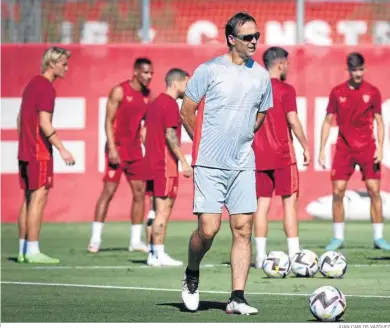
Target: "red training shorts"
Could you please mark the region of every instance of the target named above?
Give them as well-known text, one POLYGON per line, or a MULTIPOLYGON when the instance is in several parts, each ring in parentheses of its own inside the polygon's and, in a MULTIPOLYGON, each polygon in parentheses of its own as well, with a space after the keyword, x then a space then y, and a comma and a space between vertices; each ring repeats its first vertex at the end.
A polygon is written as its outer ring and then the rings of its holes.
POLYGON ((272 197, 274 190, 276 195, 283 196, 288 196, 294 193, 298 193, 299 189, 299 178, 297 166, 296 164, 292 164, 292 165, 285 167, 272 170, 256 171, 256 188, 257 198, 262 197, 272 197))
POLYGON ((144 176, 143 159, 129 162, 124 161, 119 164, 113 164, 109 162, 108 155, 106 154, 105 172, 103 179, 104 182, 110 182, 119 183, 123 172, 124 173, 128 181, 135 180, 139 180, 144 181, 144 176))
POLYGON ((354 152, 347 149, 337 148, 335 154, 332 167, 331 174, 331 181, 341 180, 348 181, 354 172, 355 171, 355 167, 357 164, 360 168, 362 175, 362 180, 371 179, 380 180, 381 176, 380 164, 375 164, 374 159, 375 147, 369 147, 369 148, 354 152))
POLYGON ((19 161, 19 180, 21 189, 28 190, 36 190, 44 186, 48 189, 53 187, 53 159, 46 161, 40 161, 36 160, 27 162, 25 161, 19 161))
POLYGON ((161 174, 155 174, 153 180, 148 180, 146 184, 146 190, 147 194, 151 196, 164 198, 166 197, 174 199, 177 197, 179 182, 179 177, 166 177, 164 173, 161 174))

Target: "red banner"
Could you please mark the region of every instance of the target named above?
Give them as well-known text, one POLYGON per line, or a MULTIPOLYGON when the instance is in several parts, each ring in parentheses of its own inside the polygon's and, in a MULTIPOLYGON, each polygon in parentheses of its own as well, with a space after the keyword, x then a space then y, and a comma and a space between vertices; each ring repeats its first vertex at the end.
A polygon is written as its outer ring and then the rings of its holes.
MULTIPOLYGON (((164 90, 164 75, 171 67, 180 67, 191 72, 201 63, 225 51, 225 47, 202 46, 198 47, 182 46, 133 46, 71 46, 70 69, 66 78, 55 82, 57 96, 54 123, 60 136, 76 157, 77 165, 70 168, 65 166, 55 153, 55 168, 54 189, 50 192, 49 201, 45 211, 45 220, 58 221, 89 221, 93 219, 95 203, 101 191, 105 139, 103 125, 106 98, 111 87, 119 82, 131 77, 133 60, 139 56, 148 56, 153 62, 155 71, 151 87, 154 95, 164 90)), ((306 210, 308 204, 331 193, 329 170, 324 171, 316 164, 321 126, 330 89, 347 78, 345 67, 345 56, 352 50, 359 50, 364 54, 367 64, 366 79, 376 85, 383 94, 383 115, 385 122, 385 139, 382 190, 390 191, 390 89, 388 85, 388 71, 385 67, 390 67, 389 48, 369 46, 354 49, 343 47, 298 47, 290 48, 290 72, 287 81, 296 87, 297 93, 298 110, 309 140, 313 163, 306 170, 300 165, 300 185, 299 218, 311 217, 306 210)), ((45 46, 41 45, 6 46, 2 45, 2 81, 1 140, 2 157, 1 212, 3 221, 12 222, 16 221, 19 207, 22 200, 22 193, 18 184, 16 155, 17 147, 16 117, 19 109, 21 96, 24 87, 35 74, 39 73, 40 62, 45 46)), ((122 220, 128 219, 131 203, 131 195, 127 182, 123 179, 109 210, 109 219, 122 220)), ((192 182, 181 178, 178 198, 172 215, 173 219, 194 219, 192 213, 192 182)), ((283 214, 280 199, 275 199, 270 213, 272 218, 281 218, 283 214)), ((349 189, 363 188, 360 173, 356 171, 349 185, 349 189)), ((187 155, 191 155, 191 143, 185 133, 183 146, 187 155)), ((328 168, 331 163, 333 148, 329 147, 327 154, 328 168)), ((335 142, 336 127, 331 132, 330 143, 335 142)), ((298 160, 302 162, 301 150, 296 146, 298 160)), ((255 59, 260 60, 263 48, 258 50, 255 59)))

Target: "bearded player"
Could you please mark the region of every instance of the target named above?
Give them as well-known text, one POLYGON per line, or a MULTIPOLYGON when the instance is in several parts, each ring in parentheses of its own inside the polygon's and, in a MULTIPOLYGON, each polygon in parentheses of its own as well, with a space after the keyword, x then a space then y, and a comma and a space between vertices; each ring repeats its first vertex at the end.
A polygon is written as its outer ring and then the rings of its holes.
POLYGON ((381 94, 377 87, 364 80, 365 64, 364 57, 359 53, 350 53, 347 58, 347 69, 349 73, 349 80, 344 82, 332 89, 329 98, 326 116, 322 125, 319 164, 325 169, 325 148, 334 116, 339 128, 335 154, 331 172, 331 177, 333 192, 333 221, 334 237, 325 250, 336 250, 344 246, 344 213, 343 198, 350 178, 354 172, 356 164, 360 167, 362 179, 365 183, 371 202, 371 217, 374 239, 374 247, 385 250, 390 250, 390 245, 383 237, 384 226, 382 212, 382 203, 380 192, 381 169, 380 164, 383 157, 384 127, 381 111, 381 94), (373 127, 375 121, 377 125, 377 141, 375 137, 373 127))
POLYGON ((141 129, 141 123, 145 116, 150 98, 150 92, 148 88, 152 78, 153 70, 151 61, 146 58, 137 58, 134 64, 133 79, 124 81, 111 90, 107 103, 105 129, 107 138, 106 149, 106 164, 103 190, 96 204, 95 217, 92 227, 92 234, 89 245, 88 251, 93 253, 98 252, 101 245, 103 228, 109 205, 118 187, 122 174, 125 175, 133 195, 131 214, 131 224, 129 251, 137 251, 148 252, 148 248, 141 240, 143 224, 145 201, 145 184, 143 176, 141 129))
POLYGON ((172 259, 166 252, 164 245, 168 221, 172 211, 177 194, 179 181, 178 162, 182 165, 182 173, 185 178, 192 178, 192 169, 185 157, 180 145, 181 133, 181 127, 182 127, 177 100, 183 98, 185 90, 189 77, 189 73, 177 68, 173 68, 167 73, 165 78, 166 84, 166 91, 158 96, 150 105, 146 118, 146 131, 145 156, 144 161, 147 172, 147 187, 148 191, 152 191, 156 205, 156 216, 153 222, 152 229, 152 246, 151 244, 147 264, 151 266, 180 266, 184 264, 180 261, 172 259))
POLYGON ((288 251, 290 258, 296 253, 300 251, 298 231, 297 203, 299 188, 297 163, 294 150, 291 129, 304 150, 304 165, 309 165, 310 157, 307 140, 297 113, 295 88, 284 82, 287 76, 288 68, 288 53, 285 49, 278 47, 271 47, 263 53, 263 62, 271 78, 274 107, 269 111, 261 129, 256 133, 253 145, 256 161, 256 188, 258 204, 255 221, 256 268, 262 268, 263 262, 267 255, 266 244, 268 229, 268 214, 273 194, 281 196, 284 210, 284 229, 287 237, 288 251))

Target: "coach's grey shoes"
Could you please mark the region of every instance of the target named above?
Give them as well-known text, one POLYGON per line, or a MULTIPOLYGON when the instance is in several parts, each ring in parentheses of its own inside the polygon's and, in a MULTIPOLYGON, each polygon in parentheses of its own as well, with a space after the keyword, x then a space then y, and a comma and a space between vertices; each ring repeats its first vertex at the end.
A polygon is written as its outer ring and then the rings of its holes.
POLYGON ((257 314, 258 312, 257 308, 252 307, 247 303, 245 299, 234 298, 230 298, 228 302, 226 309, 226 313, 231 314, 250 315, 257 314))
POLYGON ((185 273, 183 282, 182 293, 182 299, 186 308, 190 311, 195 311, 198 309, 199 305, 199 278, 197 277, 188 275, 185 273))

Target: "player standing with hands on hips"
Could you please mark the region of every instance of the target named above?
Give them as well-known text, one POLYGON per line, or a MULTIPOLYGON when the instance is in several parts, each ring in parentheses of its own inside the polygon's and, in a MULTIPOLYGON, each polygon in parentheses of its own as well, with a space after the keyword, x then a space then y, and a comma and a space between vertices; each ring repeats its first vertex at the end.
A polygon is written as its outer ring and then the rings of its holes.
POLYGON ((364 80, 365 63, 363 55, 357 53, 351 53, 347 58, 347 67, 349 74, 349 80, 333 88, 330 94, 327 113, 322 126, 319 164, 325 169, 325 147, 334 115, 336 117, 339 130, 331 173, 331 177, 333 188, 333 219, 334 237, 325 249, 329 251, 344 247, 344 212, 343 199, 348 182, 355 169, 355 164, 359 165, 371 202, 371 216, 374 238, 374 247, 385 250, 390 250, 390 245, 383 237, 383 231, 384 227, 383 220, 382 200, 380 194, 380 163, 383 157, 384 127, 381 111, 381 95, 379 89, 364 80), (373 125, 374 119, 377 125, 377 146, 374 134, 373 125))
POLYGON ((257 210, 255 179, 255 161, 252 145, 254 134, 260 127, 268 110, 272 105, 272 88, 268 72, 251 58, 254 54, 260 35, 254 18, 240 11, 228 21, 225 28, 225 34, 229 52, 204 63, 197 68, 188 83, 181 110, 183 124, 193 141, 194 191, 194 214, 198 215, 198 227, 191 236, 189 245, 188 262, 185 272, 182 293, 182 299, 187 309, 191 311, 197 310, 199 305, 199 268, 201 260, 210 248, 221 224, 222 207, 226 206, 230 216, 230 224, 233 236, 233 243, 231 253, 232 281, 232 292, 226 308, 226 313, 254 314, 259 311, 248 304, 243 296, 251 261, 251 234, 253 222, 253 213, 257 210), (205 107, 198 110, 199 104, 205 96, 205 107))
POLYGON ((17 126, 19 137, 19 147, 18 152, 20 185, 24 192, 24 199, 18 216, 19 234, 19 251, 17 259, 19 263, 25 262, 39 264, 59 264, 59 259, 50 257, 40 252, 39 239, 43 210, 46 204, 49 191, 53 186, 53 161, 52 146, 54 145, 66 165, 74 165, 75 161, 71 153, 67 151, 52 125, 56 94, 53 84, 57 78, 63 78, 68 70, 68 61, 70 57, 70 52, 64 48, 52 47, 45 51, 41 63, 41 74, 34 77, 25 88, 23 92, 21 108, 17 120, 17 126))

